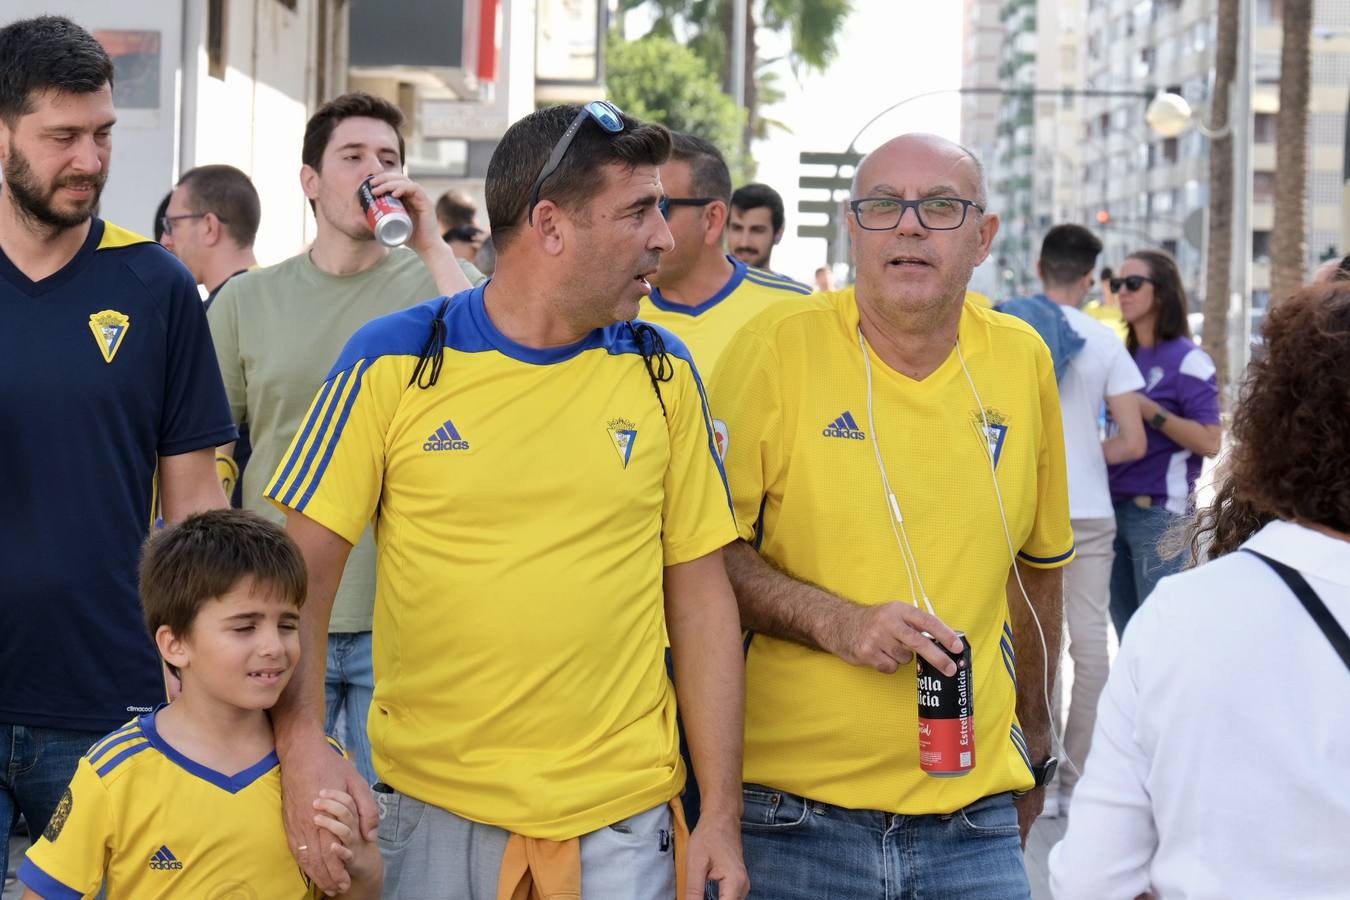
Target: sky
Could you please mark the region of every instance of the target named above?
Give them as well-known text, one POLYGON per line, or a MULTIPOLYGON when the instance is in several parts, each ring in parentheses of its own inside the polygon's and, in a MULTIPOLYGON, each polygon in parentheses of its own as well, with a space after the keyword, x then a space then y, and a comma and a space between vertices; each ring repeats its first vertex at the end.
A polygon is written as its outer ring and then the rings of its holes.
MULTIPOLYGON (((772 260, 773 269, 809 283, 815 269, 825 263, 825 240, 796 238, 795 225, 808 219, 823 224, 823 219, 797 213, 800 151, 840 152, 847 148, 850 140, 871 118, 889 106, 918 93, 960 87, 962 64, 961 0, 854 0, 855 8, 838 39, 839 54, 826 72, 806 74, 796 80, 786 63, 781 64, 780 84, 789 95, 783 103, 764 109, 764 115, 788 124, 794 133, 774 132, 769 140, 756 142, 752 152, 758 164, 757 179, 774 187, 784 196, 788 226, 772 260)), ((960 98, 954 93, 914 101, 886 114, 861 135, 856 146, 865 153, 896 134, 922 130, 960 140, 960 98)), ((774 56, 783 53, 786 42, 760 30, 761 55, 774 56)))

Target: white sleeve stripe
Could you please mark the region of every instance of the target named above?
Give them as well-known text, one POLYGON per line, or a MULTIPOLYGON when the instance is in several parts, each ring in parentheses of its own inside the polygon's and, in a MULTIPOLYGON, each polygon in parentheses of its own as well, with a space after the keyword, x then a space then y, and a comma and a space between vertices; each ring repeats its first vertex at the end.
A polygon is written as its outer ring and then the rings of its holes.
POLYGON ((1216 375, 1216 367, 1211 358, 1203 349, 1197 348, 1190 351, 1183 359, 1179 368, 1180 373, 1201 380, 1207 380, 1216 375))

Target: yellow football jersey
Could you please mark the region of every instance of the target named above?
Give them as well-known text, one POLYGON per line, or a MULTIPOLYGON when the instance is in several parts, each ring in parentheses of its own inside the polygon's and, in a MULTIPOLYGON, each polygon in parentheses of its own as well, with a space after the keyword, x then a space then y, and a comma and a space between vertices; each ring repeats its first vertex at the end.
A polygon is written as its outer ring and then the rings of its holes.
POLYGON ((560 840, 574 837, 672 799, 682 788, 673 691, 664 668, 663 566, 695 560, 735 540, 735 528, 699 377, 685 347, 672 335, 641 325, 664 342, 672 375, 656 389, 628 322, 597 330, 576 345, 548 350, 525 348, 499 332, 485 312, 482 286, 449 301, 435 384, 423 390, 416 375, 440 299, 373 321, 354 336, 324 386, 265 495, 355 542, 374 518, 378 562, 374 630, 375 689, 369 723, 375 770, 394 789, 462 816, 529 836, 560 840))
POLYGON ((108 898, 275 898, 279 900, 323 897, 319 889, 311 887, 289 851, 283 824, 280 773, 275 752, 242 772, 227 776, 185 757, 158 736, 153 712, 135 720, 96 743, 79 762, 74 777, 41 838, 30 848, 18 874, 23 883, 48 900, 95 897, 106 879, 108 898))
POLYGON ((1018 319, 965 303, 959 327, 959 347, 923 382, 901 376, 870 351, 876 423, 868 418, 868 394, 853 287, 766 312, 743 328, 724 353, 712 395, 713 413, 726 424, 726 462, 741 538, 758 544, 762 555, 793 576, 864 605, 912 598, 872 442, 879 443, 922 581, 940 619, 966 634, 972 649, 976 766, 961 778, 930 777, 919 766, 915 669, 908 664, 892 675, 848 664, 830 654, 760 634, 752 636, 747 659, 745 779, 837 805, 910 814, 949 813, 989 794, 1032 787, 1031 765, 1015 715, 1016 675, 1005 585, 1012 563, 990 466, 995 465, 1012 546, 1020 559, 1040 568, 1064 565, 1073 555, 1058 395, 1052 361, 1037 334, 1018 319), (960 364, 962 353, 981 403, 960 364))
POLYGON ((658 288, 640 304, 639 319, 660 325, 679 336, 691 352, 700 370, 707 376, 711 376, 724 349, 733 336, 744 324, 770 306, 783 301, 799 301, 812 293, 811 289, 786 277, 749 266, 729 256, 735 270, 731 278, 717 294, 697 306, 687 306, 665 299, 658 288))

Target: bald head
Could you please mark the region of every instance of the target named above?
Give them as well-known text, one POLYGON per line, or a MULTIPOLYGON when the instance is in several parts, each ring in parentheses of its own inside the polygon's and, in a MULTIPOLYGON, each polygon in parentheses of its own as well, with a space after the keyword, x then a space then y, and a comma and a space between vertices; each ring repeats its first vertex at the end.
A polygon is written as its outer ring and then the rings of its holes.
POLYGON ((952 195, 972 200, 984 207, 988 201, 983 166, 971 151, 961 145, 936 135, 923 133, 910 133, 891 139, 864 157, 855 171, 851 191, 853 198, 865 197, 879 184, 885 183, 884 174, 921 156, 937 162, 951 164, 947 168, 951 181, 952 195))

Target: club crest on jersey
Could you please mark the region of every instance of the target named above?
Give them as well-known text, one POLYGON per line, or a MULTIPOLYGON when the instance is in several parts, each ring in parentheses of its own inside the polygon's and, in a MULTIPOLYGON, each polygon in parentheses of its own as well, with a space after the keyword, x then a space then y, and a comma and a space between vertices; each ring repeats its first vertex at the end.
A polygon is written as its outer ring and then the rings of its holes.
POLYGON ((130 322, 129 317, 114 310, 103 310, 90 316, 89 325, 106 363, 111 363, 125 338, 130 322))
POLYGON ((723 420, 717 419, 713 419, 713 435, 715 444, 715 448, 719 458, 724 460, 729 444, 729 432, 726 424, 723 420))
POLYGON ((982 414, 978 410, 972 414, 973 423, 978 433, 982 433, 987 441, 989 454, 996 469, 1000 460, 1008 432, 1008 424, 1005 416, 997 410, 992 408, 986 408, 982 414))
POLYGON ((67 787, 62 796, 43 833, 43 837, 50 842, 55 842, 62 832, 73 808, 73 798, 71 790, 67 787))
POLYGON ((631 422, 622 418, 617 418, 607 422, 607 431, 625 470, 630 461, 637 435, 636 426, 631 422))

